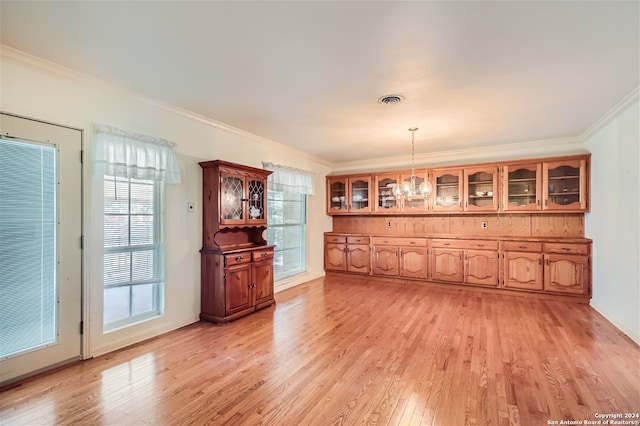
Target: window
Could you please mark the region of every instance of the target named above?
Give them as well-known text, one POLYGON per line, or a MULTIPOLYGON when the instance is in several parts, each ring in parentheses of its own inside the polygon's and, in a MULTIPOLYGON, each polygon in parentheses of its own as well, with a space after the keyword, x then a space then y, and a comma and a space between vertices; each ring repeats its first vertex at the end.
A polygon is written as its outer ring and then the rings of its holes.
POLYGON ((274 263, 274 279, 277 281, 306 271, 306 195, 298 192, 288 192, 268 190, 268 234, 267 239, 270 244, 275 244, 274 263))
POLYGON ((94 161, 94 173, 104 177, 104 269, 103 330, 109 331, 162 315, 164 308, 164 270, 163 213, 164 209, 163 192, 165 183, 180 184, 180 174, 177 159, 173 148, 176 144, 167 140, 120 129, 106 125, 97 125, 96 130, 96 157, 94 161))
POLYGON ((105 330, 111 330, 162 314, 163 306, 163 269, 161 201, 162 193, 162 183, 151 180, 142 180, 108 176, 104 176, 104 303, 103 324, 105 330))

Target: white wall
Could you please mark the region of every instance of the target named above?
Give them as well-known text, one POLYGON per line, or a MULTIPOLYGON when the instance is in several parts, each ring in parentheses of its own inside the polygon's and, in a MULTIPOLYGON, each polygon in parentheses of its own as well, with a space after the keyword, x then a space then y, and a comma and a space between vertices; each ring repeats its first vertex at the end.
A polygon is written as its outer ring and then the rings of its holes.
POLYGON ((622 331, 635 341, 640 344, 640 235, 640 137, 639 133, 640 123, 639 100, 636 92, 634 98, 610 117, 594 132, 586 138, 585 145, 592 153, 591 176, 591 212, 585 215, 586 236, 593 239, 593 296, 591 305, 622 331))
POLYGON ((331 169, 301 152, 294 151, 282 145, 210 121, 88 78, 9 49, 2 49, 0 82, 2 92, 0 107, 2 111, 82 129, 85 136, 85 158, 91 159, 92 126, 97 123, 107 124, 134 131, 175 141, 182 177, 181 185, 166 185, 166 273, 165 316, 129 328, 102 335, 102 200, 101 180, 92 176, 91 161, 85 161, 85 299, 88 303, 89 338, 85 345, 85 356, 96 355, 154 336, 198 320, 200 296, 201 200, 201 171, 198 161, 221 159, 262 168, 262 160, 308 170, 315 173, 316 194, 308 198, 308 274, 288 280, 286 286, 295 285, 323 275, 323 232, 331 229, 331 219, 325 215, 325 176, 331 169), (187 213, 187 205, 190 201, 196 203, 196 213, 187 213))

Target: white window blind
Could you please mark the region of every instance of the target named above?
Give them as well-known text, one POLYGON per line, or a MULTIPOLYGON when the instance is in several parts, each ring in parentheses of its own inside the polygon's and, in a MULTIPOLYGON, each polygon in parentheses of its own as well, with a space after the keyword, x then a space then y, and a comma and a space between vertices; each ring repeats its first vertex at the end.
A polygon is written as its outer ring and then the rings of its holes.
POLYGON ((0 358, 55 342, 57 338, 56 310, 57 288, 57 271, 56 234, 57 230, 56 155, 55 147, 20 141, 12 141, 1 139, 0 144, 0 156, 2 163, 0 170, 0 358))

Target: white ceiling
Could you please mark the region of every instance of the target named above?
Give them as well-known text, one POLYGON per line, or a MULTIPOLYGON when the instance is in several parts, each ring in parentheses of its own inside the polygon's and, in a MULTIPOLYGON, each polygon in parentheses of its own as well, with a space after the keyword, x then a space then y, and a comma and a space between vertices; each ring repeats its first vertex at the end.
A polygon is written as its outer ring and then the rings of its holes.
POLYGON ((415 140, 416 154, 579 136, 640 84, 639 1, 485 2, 322 1, 302 2, 134 1, 106 2, 16 1, 0 0, 1 43, 161 101, 306 152, 331 164, 410 153, 410 127, 419 127, 415 140), (393 105, 381 105, 376 99, 387 94, 401 94, 406 101, 393 105))

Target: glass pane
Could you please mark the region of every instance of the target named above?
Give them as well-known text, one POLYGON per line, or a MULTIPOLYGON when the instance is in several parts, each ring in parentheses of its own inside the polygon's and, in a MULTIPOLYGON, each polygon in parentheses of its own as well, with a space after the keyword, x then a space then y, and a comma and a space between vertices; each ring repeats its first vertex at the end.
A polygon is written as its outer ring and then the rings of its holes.
POLYGON ((394 194, 394 190, 398 183, 396 179, 388 178, 383 178, 378 181, 378 207, 384 209, 388 209, 397 207, 397 199, 394 194))
POLYGON ((468 175, 468 204, 480 207, 491 207, 493 204, 493 200, 495 188, 493 186, 493 174, 481 171, 468 175))
POLYGON ((346 209, 346 185, 345 181, 333 181, 330 185, 329 189, 330 193, 329 195, 330 203, 330 209, 337 210, 346 209))
POLYGON ((243 198, 243 180, 235 177, 225 177, 223 182, 224 192, 223 202, 224 218, 231 220, 239 220, 243 219, 242 196, 243 198))
POLYGON ((138 281, 151 280, 157 278, 155 275, 156 270, 155 265, 155 250, 144 250, 140 251, 132 251, 132 272, 131 281, 138 281))
POLYGON ((447 208, 454 207, 459 205, 459 188, 460 184, 458 175, 446 174, 436 178, 436 206, 439 206, 447 208))
POLYGON ((131 246, 142 245, 149 245, 154 243, 154 217, 147 215, 143 216, 137 215, 131 215, 131 227, 130 244, 131 246))
POLYGON ((57 323, 56 300, 57 296, 56 213, 56 151, 54 147, 14 141, 0 140, 0 157, 4 161, 0 170, 0 255, 0 356, 5 356, 49 344, 57 340, 57 323))
POLYGON ((560 205, 567 205, 580 202, 580 168, 564 165, 548 170, 548 178, 549 202, 560 205))
POLYGON ((264 219, 264 207, 263 203, 264 197, 264 184, 262 181, 254 180, 250 180, 248 184, 249 192, 249 214, 251 219, 264 219))
POLYGON ((357 209, 365 209, 369 206, 368 194, 369 190, 368 185, 368 181, 355 179, 351 183, 351 198, 352 208, 357 209))
POLYGON ((138 315, 155 311, 156 307, 154 302, 156 299, 154 296, 156 284, 147 284, 143 285, 132 286, 132 316, 138 315))
POLYGON ((524 169, 519 169, 508 172, 508 203, 513 206, 518 206, 523 207, 536 204, 537 203, 536 190, 536 170, 524 169))
POLYGON ((130 286, 106 288, 104 292, 104 307, 103 320, 104 324, 110 323, 128 318, 130 315, 130 286))
POLYGON ((129 245, 129 223, 127 215, 112 215, 104 214, 104 246, 109 248, 114 247, 123 247, 129 245))
POLYGON ((116 284, 129 282, 131 279, 131 255, 129 251, 116 253, 105 253, 104 258, 104 285, 116 284))

